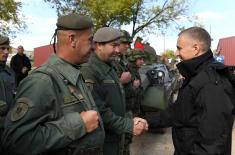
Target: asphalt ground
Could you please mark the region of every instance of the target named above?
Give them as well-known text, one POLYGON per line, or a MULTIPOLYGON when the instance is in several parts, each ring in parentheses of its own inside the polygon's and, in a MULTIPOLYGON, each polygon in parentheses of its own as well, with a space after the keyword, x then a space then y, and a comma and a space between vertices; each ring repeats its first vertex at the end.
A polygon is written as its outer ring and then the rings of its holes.
MULTIPOLYGON (((164 134, 148 133, 148 132, 140 136, 136 137, 133 138, 133 142, 131 145, 131 155, 173 155, 174 149, 171 136, 171 128, 167 128, 169 129, 166 129, 164 134)), ((232 155, 235 155, 235 125, 234 125, 232 137, 233 142, 232 145, 232 155)))

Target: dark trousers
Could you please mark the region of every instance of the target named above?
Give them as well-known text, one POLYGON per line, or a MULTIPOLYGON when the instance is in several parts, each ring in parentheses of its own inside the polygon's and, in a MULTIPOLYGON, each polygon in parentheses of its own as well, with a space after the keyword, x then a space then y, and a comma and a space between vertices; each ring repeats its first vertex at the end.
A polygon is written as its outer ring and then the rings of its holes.
POLYGON ((123 149, 120 145, 120 142, 105 142, 103 149, 103 155, 123 155, 123 149))
POLYGON ((101 148, 91 148, 77 149, 73 150, 75 149, 65 148, 67 149, 62 149, 50 152, 39 154, 42 155, 103 155, 103 152, 101 148))

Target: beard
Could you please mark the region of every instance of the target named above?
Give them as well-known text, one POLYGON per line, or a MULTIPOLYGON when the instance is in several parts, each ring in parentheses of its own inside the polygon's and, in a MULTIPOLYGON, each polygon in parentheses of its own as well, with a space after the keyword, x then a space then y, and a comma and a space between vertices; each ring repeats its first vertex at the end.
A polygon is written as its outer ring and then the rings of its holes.
POLYGON ((114 55, 115 56, 111 56, 109 59, 109 61, 114 61, 119 63, 121 59, 120 60, 120 56, 114 55))
POLYGON ((113 56, 109 57, 106 61, 106 62, 110 63, 116 60, 115 56, 113 56))

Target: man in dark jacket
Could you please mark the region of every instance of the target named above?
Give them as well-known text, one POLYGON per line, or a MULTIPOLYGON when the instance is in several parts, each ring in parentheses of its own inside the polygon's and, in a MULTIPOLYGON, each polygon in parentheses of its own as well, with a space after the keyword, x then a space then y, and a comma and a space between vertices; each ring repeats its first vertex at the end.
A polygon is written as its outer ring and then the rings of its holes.
POLYGON ((143 99, 143 87, 141 85, 141 78, 139 73, 139 69, 140 69, 143 64, 144 66, 146 56, 144 52, 139 49, 133 49, 129 55, 128 59, 130 62, 129 68, 130 68, 131 75, 134 80, 133 81, 134 93, 132 99, 133 99, 132 102, 133 110, 135 115, 141 115, 141 103, 143 99))
POLYGON ((10 46, 10 41, 8 37, 2 36, 0 34, 0 154, 2 154, 1 149, 2 145, 1 138, 3 132, 3 128, 5 117, 9 108, 13 103, 13 96, 15 89, 15 78, 14 71, 9 68, 6 64, 7 59, 8 57, 10 46))
POLYGON ((176 55, 180 57, 182 61, 177 66, 184 79, 183 83, 180 89, 176 103, 167 108, 166 110, 162 111, 155 116, 148 119, 151 128, 160 127, 172 127, 172 136, 175 149, 174 155, 187 155, 191 154, 196 155, 231 155, 231 150, 232 128, 234 119, 232 113, 234 106, 234 89, 226 76, 227 68, 222 64, 217 62, 213 59, 213 55, 210 49, 211 43, 211 37, 207 31, 199 27, 192 27, 185 30, 180 33, 178 38, 176 55))
POLYGON ((24 50, 23 46, 19 45, 21 46, 18 46, 17 50, 17 54, 12 57, 10 64, 11 68, 14 70, 16 77, 17 86, 18 86, 21 80, 25 78, 28 74, 28 73, 31 69, 31 64, 29 58, 24 54, 24 50))
MULTIPOLYGON (((7 103, 9 108, 13 103, 13 96, 15 92, 16 83, 15 80, 15 75, 13 70, 6 65, 7 60, 10 48, 10 43, 9 38, 4 36, 0 36, 0 73, 1 87, 2 85, 0 92, 0 102, 3 101, 7 103)), ((0 105, 2 105, 1 103, 0 105)))

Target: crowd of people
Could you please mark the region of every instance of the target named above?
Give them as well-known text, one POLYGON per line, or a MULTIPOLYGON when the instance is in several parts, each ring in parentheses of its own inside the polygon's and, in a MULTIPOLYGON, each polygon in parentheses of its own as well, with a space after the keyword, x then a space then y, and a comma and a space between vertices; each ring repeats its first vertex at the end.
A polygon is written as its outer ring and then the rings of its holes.
POLYGON ((15 155, 131 155, 130 146, 133 136, 138 136, 152 128, 172 127, 172 137, 175 149, 174 155, 231 155, 231 148, 233 119, 235 99, 234 80, 227 67, 213 59, 213 55, 210 49, 211 43, 210 35, 205 29, 198 27, 192 27, 184 30, 178 34, 176 57, 177 55, 182 61, 176 65, 183 78, 183 84, 179 89, 179 93, 176 102, 151 117, 141 118, 138 111, 143 93, 140 76, 138 71, 142 65, 156 61, 154 50, 150 45, 141 43, 141 37, 135 41, 133 50, 131 48, 132 38, 128 32, 110 27, 99 28, 93 35, 93 22, 89 17, 76 14, 68 14, 58 18, 56 25, 55 36, 57 40, 54 47, 54 52, 45 63, 28 74, 31 69, 30 61, 24 54, 23 45, 17 48, 18 53, 12 58, 9 68, 6 63, 10 47, 9 37, 0 36, 0 133, 1 139, 0 154, 15 155), (150 56, 149 62, 144 61, 150 56))

